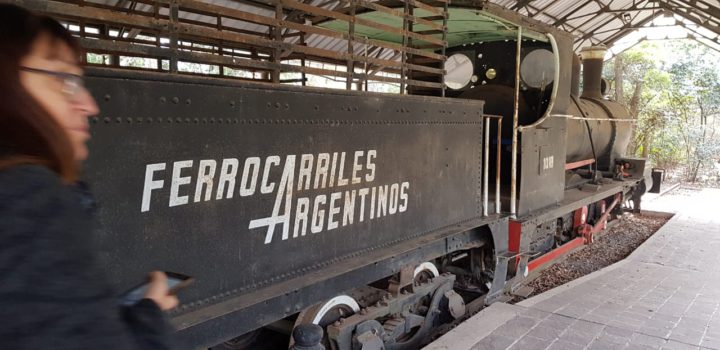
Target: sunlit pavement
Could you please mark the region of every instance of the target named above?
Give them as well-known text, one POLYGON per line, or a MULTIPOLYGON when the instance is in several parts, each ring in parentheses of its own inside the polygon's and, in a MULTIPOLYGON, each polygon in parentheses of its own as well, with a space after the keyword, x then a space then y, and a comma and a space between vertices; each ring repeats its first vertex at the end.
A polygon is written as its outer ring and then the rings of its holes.
POLYGON ((671 220, 626 259, 579 279, 514 305, 495 303, 424 349, 430 350, 449 349, 457 350, 466 349, 720 349, 720 215, 717 208, 720 201, 720 189, 704 189, 681 195, 664 196, 643 203, 643 209, 678 212, 671 220))

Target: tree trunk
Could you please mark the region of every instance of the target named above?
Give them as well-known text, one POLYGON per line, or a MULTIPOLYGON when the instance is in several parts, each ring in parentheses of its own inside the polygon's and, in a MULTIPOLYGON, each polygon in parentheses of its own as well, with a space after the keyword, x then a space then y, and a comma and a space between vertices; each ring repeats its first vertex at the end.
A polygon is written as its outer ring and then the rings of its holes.
MULTIPOLYGON (((629 108, 630 117, 637 122, 638 118, 640 97, 643 87, 643 83, 641 80, 636 82, 633 94, 630 101, 629 108)), ((636 150, 638 146, 635 141, 636 139, 637 125, 634 123, 630 124, 631 132, 631 141, 629 145, 629 150, 635 149, 636 150)), ((642 157, 647 159, 648 153, 648 149, 647 144, 650 138, 646 135, 643 135, 642 150, 642 157)), ((651 128, 646 132, 652 132, 651 128)), ((633 154, 637 154, 637 152, 633 152, 633 154)), ((618 87, 616 84, 616 89, 618 87)))
MULTIPOLYGON (((697 101, 699 108, 700 113, 699 117, 700 121, 700 125, 702 129, 702 135, 700 140, 695 140, 696 143, 693 148, 704 147, 707 145, 705 143, 707 131, 706 125, 707 121, 706 111, 705 107, 698 97, 697 101)), ((699 172, 704 160, 698 155, 695 163, 692 168, 691 178, 691 182, 696 183, 699 172)), ((697 150, 696 153, 697 156, 697 150)))
POLYGON ((640 97, 642 92, 643 86, 643 82, 644 81, 640 80, 636 82, 634 91, 629 104, 630 113, 632 118, 637 120, 639 111, 639 107, 640 97))

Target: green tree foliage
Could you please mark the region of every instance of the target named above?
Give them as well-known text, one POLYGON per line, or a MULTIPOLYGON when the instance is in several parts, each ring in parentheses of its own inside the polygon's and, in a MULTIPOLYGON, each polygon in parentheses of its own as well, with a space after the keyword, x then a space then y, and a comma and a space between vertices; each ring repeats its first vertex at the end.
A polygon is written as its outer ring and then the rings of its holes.
POLYGON ((699 177, 718 176, 717 163, 720 158, 720 136, 716 132, 720 115, 720 70, 718 66, 720 54, 695 41, 683 40, 681 41, 645 42, 613 59, 605 66, 605 74, 612 82, 611 96, 627 105, 631 115, 636 121, 633 132, 633 139, 628 150, 629 154, 650 158, 655 166, 666 168, 681 168, 687 180, 695 182, 699 177))

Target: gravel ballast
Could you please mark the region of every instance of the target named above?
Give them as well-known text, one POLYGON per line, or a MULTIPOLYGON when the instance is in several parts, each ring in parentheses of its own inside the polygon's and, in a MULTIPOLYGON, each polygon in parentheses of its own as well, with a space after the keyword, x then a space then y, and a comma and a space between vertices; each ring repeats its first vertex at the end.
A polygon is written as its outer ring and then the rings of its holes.
POLYGON ((666 223, 669 218, 659 216, 627 213, 613 226, 606 231, 595 237, 594 243, 570 254, 564 259, 543 270, 540 275, 527 285, 534 289, 530 296, 539 294, 610 265, 625 258, 647 239, 666 223))

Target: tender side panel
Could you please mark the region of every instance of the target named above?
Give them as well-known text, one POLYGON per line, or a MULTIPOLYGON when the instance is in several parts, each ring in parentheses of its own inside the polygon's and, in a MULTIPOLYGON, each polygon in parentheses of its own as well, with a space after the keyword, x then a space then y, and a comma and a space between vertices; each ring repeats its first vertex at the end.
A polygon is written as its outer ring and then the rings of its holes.
POLYGON ((159 269, 180 272, 197 277, 197 282, 181 294, 185 311, 319 270, 354 253, 365 253, 480 216, 482 102, 334 92, 266 88, 194 78, 176 78, 172 81, 147 79, 145 75, 126 78, 98 72, 87 81, 102 109, 101 116, 92 122, 91 156, 85 167, 85 177, 92 185, 100 204, 97 237, 117 288, 127 288, 140 281, 147 271, 159 269))

